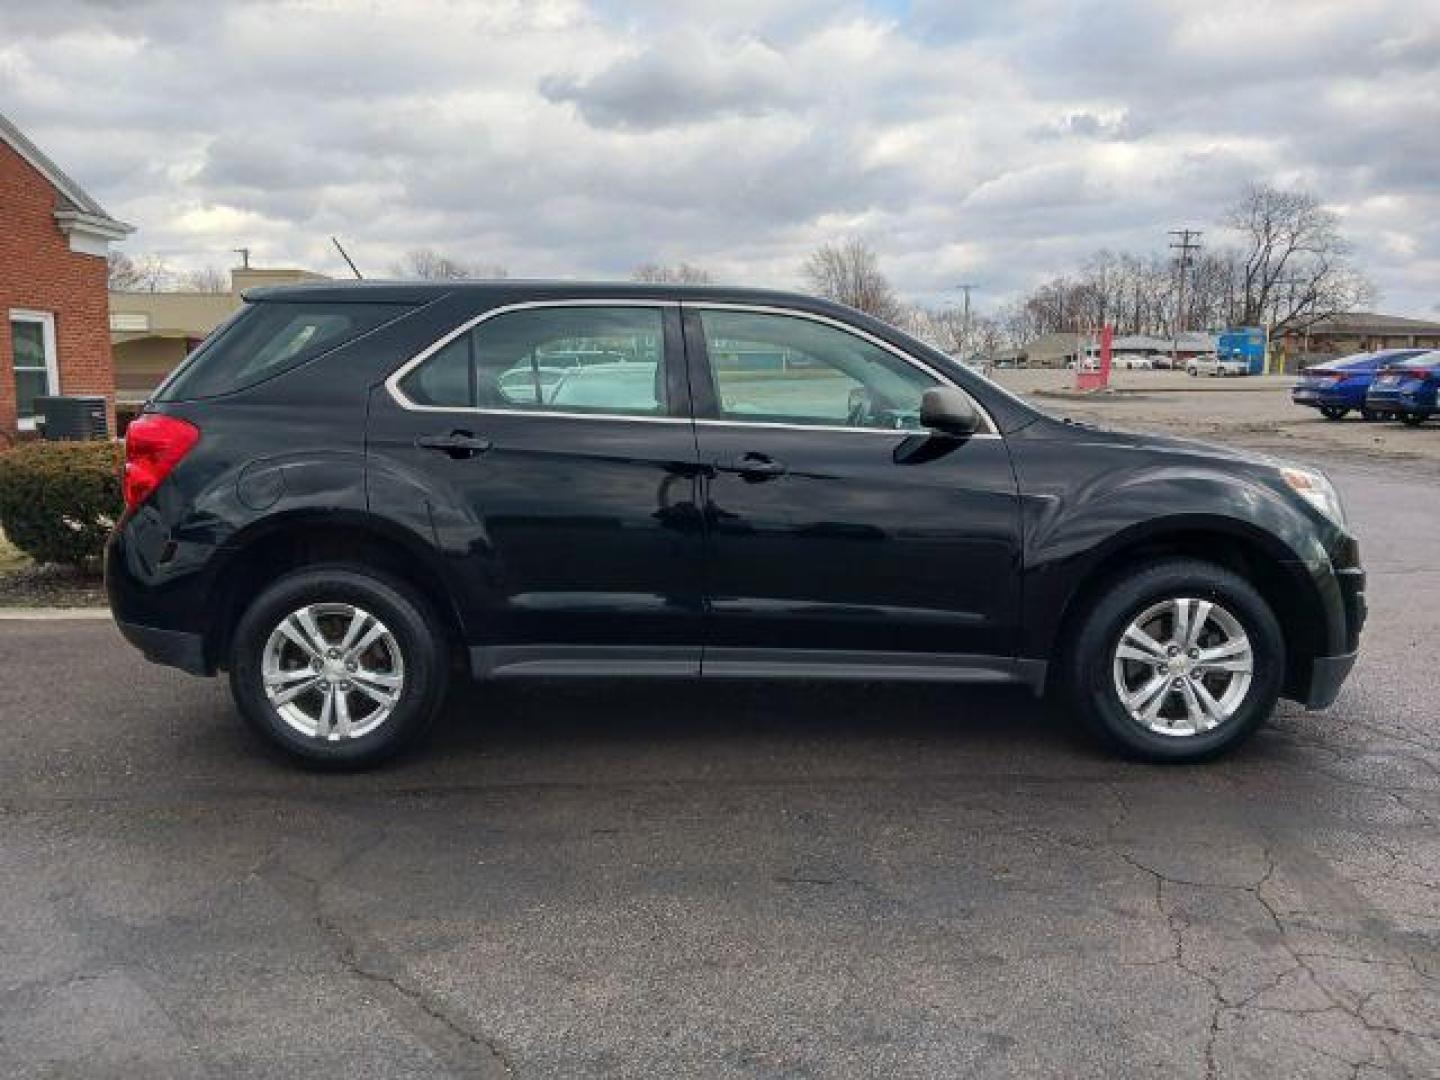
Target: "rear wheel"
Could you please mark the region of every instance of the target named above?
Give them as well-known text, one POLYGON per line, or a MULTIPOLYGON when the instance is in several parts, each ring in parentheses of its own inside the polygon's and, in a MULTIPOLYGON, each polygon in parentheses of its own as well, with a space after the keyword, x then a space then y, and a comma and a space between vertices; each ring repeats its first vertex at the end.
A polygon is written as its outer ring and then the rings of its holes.
POLYGON ((1408 426, 1417 427, 1424 423, 1427 418, 1427 414, 1407 413, 1403 413, 1401 417, 1402 422, 1408 426))
POLYGON ((1219 566, 1201 561, 1176 559, 1160 563, 1113 583, 1084 617, 1063 669, 1066 690, 1085 723, 1105 740, 1135 755, 1158 761, 1194 761, 1216 756, 1243 741, 1269 717, 1279 696, 1284 666, 1284 646, 1279 624, 1267 603, 1245 579, 1219 566))
POLYGON ((324 768, 363 768, 393 756, 429 729, 444 699, 448 673, 446 636, 423 598, 406 584, 349 565, 310 568, 281 578, 259 596, 242 617, 234 635, 230 679, 233 696, 246 723, 269 742, 303 763, 324 768))
POLYGON ((1347 408, 1336 406, 1320 406, 1319 410, 1322 416, 1329 420, 1336 421, 1340 420, 1347 415, 1349 410, 1347 408))

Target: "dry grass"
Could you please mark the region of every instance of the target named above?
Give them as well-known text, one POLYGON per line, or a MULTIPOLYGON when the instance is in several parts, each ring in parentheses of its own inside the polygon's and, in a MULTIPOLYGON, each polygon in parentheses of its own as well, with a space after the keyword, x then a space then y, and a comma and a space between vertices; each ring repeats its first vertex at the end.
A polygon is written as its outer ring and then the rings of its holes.
POLYGON ((27 567, 31 565, 31 560, 12 545, 8 541, 3 532, 0 532, 0 573, 5 573, 27 567))

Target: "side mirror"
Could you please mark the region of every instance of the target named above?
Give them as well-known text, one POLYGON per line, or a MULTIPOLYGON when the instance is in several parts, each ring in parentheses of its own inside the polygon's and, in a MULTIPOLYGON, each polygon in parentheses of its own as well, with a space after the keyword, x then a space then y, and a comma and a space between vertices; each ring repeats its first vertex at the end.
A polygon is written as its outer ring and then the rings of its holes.
POLYGON ((951 387, 934 387, 923 392, 920 411, 920 424, 931 431, 951 436, 965 437, 973 434, 980 429, 982 423, 980 414, 968 396, 958 389, 951 387))

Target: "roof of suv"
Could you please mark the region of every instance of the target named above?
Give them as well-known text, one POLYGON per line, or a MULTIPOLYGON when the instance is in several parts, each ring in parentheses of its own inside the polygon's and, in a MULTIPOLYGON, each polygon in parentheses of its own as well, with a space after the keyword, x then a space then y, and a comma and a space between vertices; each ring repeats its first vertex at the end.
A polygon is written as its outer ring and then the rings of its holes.
POLYGON ((243 295, 248 300, 305 300, 323 302, 425 303, 451 294, 466 294, 499 302, 538 299, 582 299, 595 297, 648 300, 688 299, 751 304, 777 304, 849 313, 849 309, 821 298, 788 291, 714 285, 691 285, 626 282, 503 279, 483 281, 459 280, 433 281, 318 281, 248 289, 243 295))

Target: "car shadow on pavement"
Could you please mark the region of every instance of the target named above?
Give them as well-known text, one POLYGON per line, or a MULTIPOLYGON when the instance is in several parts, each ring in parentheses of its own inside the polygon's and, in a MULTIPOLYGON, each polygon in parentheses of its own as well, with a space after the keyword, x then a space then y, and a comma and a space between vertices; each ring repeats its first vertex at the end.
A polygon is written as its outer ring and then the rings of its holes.
POLYGON ((607 755, 612 751, 751 753, 757 741, 841 757, 858 748, 889 744, 908 752, 984 751, 987 755, 1098 758, 1104 756, 1074 728, 1070 718, 1021 689, 924 684, 729 681, 719 684, 682 680, 631 684, 611 681, 555 680, 458 688, 422 756, 520 755, 563 750, 607 755))

